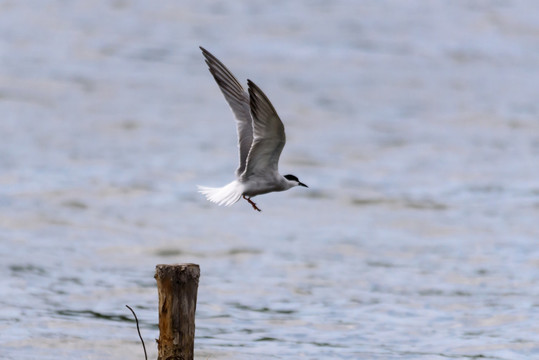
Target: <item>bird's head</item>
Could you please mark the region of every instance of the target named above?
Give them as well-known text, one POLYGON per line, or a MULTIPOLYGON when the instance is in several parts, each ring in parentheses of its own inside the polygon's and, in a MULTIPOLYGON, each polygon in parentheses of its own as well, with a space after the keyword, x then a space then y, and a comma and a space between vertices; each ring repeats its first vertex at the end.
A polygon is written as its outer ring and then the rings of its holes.
POLYGON ((285 175, 284 178, 293 186, 299 186, 308 187, 307 185, 299 181, 299 180, 296 176, 292 175, 285 175))

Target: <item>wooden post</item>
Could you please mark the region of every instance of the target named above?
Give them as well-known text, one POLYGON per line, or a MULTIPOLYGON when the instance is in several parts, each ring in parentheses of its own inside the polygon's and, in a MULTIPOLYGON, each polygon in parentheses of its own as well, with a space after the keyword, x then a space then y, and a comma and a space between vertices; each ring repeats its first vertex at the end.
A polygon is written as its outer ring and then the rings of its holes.
POLYGON ((158 345, 158 360, 194 360, 195 316, 198 285, 200 274, 200 269, 198 264, 177 264, 175 265, 157 265, 155 277, 157 281, 159 300, 159 327, 160 335, 157 341, 158 345))

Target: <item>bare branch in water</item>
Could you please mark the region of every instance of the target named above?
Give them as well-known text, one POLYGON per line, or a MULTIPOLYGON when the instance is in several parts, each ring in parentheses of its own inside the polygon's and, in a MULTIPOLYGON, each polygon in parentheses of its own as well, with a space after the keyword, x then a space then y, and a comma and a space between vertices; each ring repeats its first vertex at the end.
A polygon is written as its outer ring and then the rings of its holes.
POLYGON ((144 342, 140 332, 138 319, 134 311, 130 306, 126 305, 126 306, 132 313, 135 319, 136 323, 137 331, 143 347, 145 358, 147 360, 148 360, 147 355, 147 354, 144 342))

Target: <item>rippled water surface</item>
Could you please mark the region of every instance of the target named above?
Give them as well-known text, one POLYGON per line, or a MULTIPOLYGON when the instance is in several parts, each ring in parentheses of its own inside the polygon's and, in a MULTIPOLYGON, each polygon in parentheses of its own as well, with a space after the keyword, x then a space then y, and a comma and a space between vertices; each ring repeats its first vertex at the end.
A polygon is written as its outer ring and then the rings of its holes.
POLYGON ((54 1, 3 1, 0 8, 0 359, 143 359, 143 354, 127 304, 136 310, 151 358, 156 358, 157 294, 153 277, 156 263, 196 262, 202 267, 197 310, 196 355, 197 359, 539 359, 539 3, 532 1, 213 1, 54 1), (215 206, 196 193, 196 184, 219 186, 231 181, 237 165, 233 117, 199 54, 199 44, 214 52, 241 80, 252 79, 268 94, 286 125, 288 141, 281 159, 280 171, 294 174, 310 186, 256 198, 261 214, 242 201, 229 209, 215 206))

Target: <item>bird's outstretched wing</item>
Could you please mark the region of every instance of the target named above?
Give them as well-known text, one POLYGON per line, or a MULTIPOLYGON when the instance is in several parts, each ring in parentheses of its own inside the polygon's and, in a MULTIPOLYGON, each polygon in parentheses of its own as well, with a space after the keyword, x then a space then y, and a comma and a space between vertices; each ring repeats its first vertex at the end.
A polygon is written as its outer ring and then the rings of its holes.
POLYGON ((286 141, 284 126, 277 113, 269 100, 259 87, 250 80, 248 80, 248 88, 250 103, 251 114, 253 119, 253 142, 250 151, 248 155, 246 168, 244 172, 241 176, 242 181, 253 175, 262 175, 271 172, 277 173, 279 158, 286 141))
POLYGON ((200 47, 205 58, 210 71, 220 88, 225 98, 233 112, 236 118, 240 164, 236 171, 236 176, 238 177, 245 171, 248 154, 252 145, 253 139, 253 123, 250 112, 249 96, 231 72, 212 54, 202 47, 200 47))

